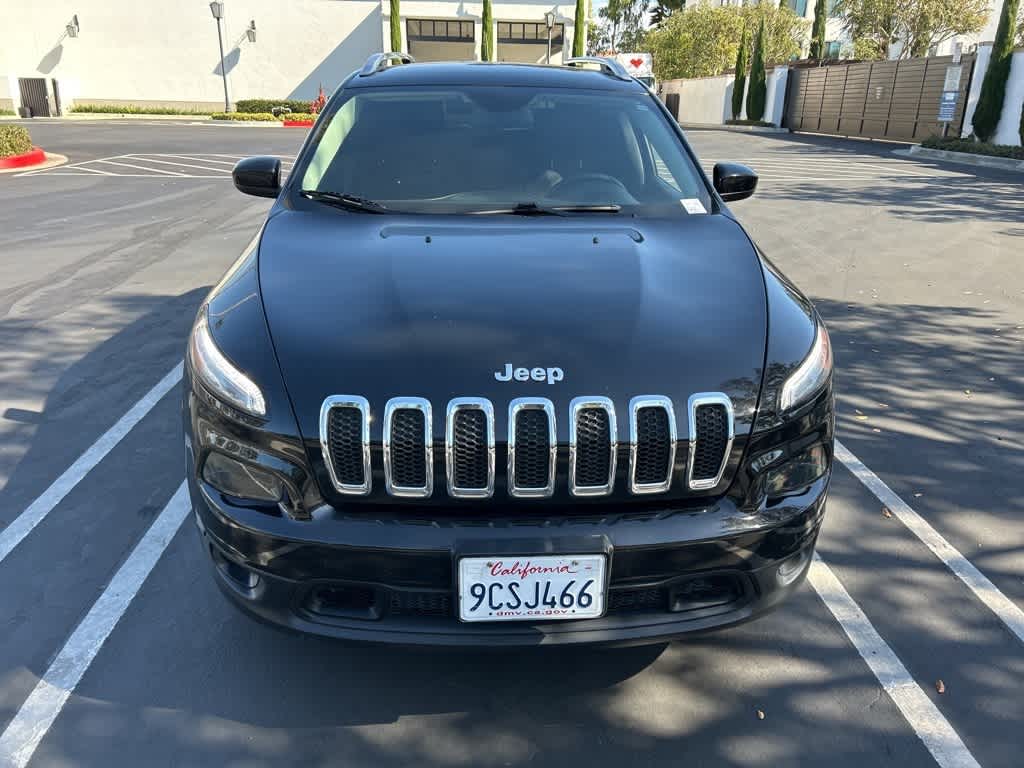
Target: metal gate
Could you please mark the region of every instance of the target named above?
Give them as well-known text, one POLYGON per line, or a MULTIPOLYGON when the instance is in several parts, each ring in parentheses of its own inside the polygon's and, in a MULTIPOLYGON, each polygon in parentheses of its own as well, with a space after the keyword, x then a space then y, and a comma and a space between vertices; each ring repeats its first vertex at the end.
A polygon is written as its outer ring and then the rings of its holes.
POLYGON ((32 116, 51 117, 50 106, 47 91, 46 78, 19 78, 19 87, 22 106, 30 108, 32 116))
MULTIPOLYGON (((942 124, 938 121, 939 106, 947 68, 952 62, 951 56, 890 61, 879 61, 811 68, 790 69, 784 123, 790 130, 897 140, 919 140, 942 131, 942 124)), ((957 107, 949 127, 949 135, 960 135, 975 55, 964 55, 962 59, 957 107)))

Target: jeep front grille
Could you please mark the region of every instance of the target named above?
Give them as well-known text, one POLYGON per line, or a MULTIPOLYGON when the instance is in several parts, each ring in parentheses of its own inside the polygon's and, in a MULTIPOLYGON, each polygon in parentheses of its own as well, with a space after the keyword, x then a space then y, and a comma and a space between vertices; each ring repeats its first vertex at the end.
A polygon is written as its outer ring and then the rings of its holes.
MULTIPOLYGON (((634 495, 668 492, 679 472, 684 489, 695 491, 715 489, 722 480, 731 452, 734 436, 733 406, 723 393, 700 393, 689 398, 687 405, 688 444, 681 468, 676 466, 678 437, 675 411, 671 399, 657 395, 634 397, 629 401, 627 490, 634 495)), ((392 398, 386 403, 380 435, 386 492, 393 497, 427 498, 434 494, 434 428, 431 403, 423 398, 392 398)), ((496 478, 495 411, 491 401, 481 398, 457 398, 448 402, 445 415, 444 470, 449 498, 488 498, 493 496, 496 478)), ((558 486, 558 445, 555 406, 546 398, 518 398, 508 405, 506 485, 509 495, 519 498, 552 497, 558 486)), ((619 440, 615 404, 605 397, 578 397, 571 401, 568 416, 568 491, 574 497, 608 496, 614 491, 619 440)), ((370 426, 375 420, 366 398, 340 394, 325 399, 320 413, 320 443, 329 478, 337 493, 368 496, 372 486, 370 426)))
POLYGON ((322 405, 320 417, 320 431, 321 447, 332 483, 336 490, 342 493, 356 495, 369 495, 372 485, 372 478, 370 457, 369 420, 370 411, 368 401, 361 396, 338 395, 327 398, 322 405))
POLYGON ((492 496, 494 487, 495 463, 494 412, 490 401, 482 398, 459 398, 451 401, 448 406, 446 424, 446 466, 448 495, 457 498, 488 498, 492 496))
POLYGON ((598 496, 610 494, 613 490, 616 467, 617 441, 617 428, 613 403, 607 398, 575 398, 570 405, 569 474, 569 490, 573 496, 598 496))
POLYGON ((671 399, 659 396, 634 397, 630 403, 630 456, 629 489, 633 494, 644 494, 664 492, 670 488, 675 459, 677 434, 675 418, 671 399))
POLYGON ((520 398, 510 402, 509 413, 508 456, 508 486, 510 495, 515 497, 532 498, 552 496, 554 490, 557 446, 554 407, 550 400, 542 398, 520 398))
POLYGON ((399 497, 430 497, 433 490, 433 446, 431 408, 429 401, 421 398, 395 398, 388 401, 385 410, 383 433, 383 450, 386 485, 388 494, 399 497))
POLYGON ((701 393, 690 396, 688 405, 690 429, 689 438, 689 456, 687 476, 687 487, 692 490, 704 490, 716 487, 721 479, 726 467, 734 437, 733 409, 729 398, 720 393, 701 393))

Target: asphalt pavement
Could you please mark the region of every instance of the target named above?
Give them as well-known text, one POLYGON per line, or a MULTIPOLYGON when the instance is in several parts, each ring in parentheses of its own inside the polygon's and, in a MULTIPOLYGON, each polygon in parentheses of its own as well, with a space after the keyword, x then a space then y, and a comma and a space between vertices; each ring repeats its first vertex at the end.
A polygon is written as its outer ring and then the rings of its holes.
POLYGON ((35 143, 69 157, 67 166, 0 178, 0 604, 0 765, 63 766, 822 766, 1020 766, 1024 749, 1024 297, 1024 180, 1019 174, 898 158, 887 144, 819 137, 690 131, 690 139, 707 166, 724 159, 746 162, 762 175, 757 195, 732 207, 770 258, 814 299, 831 330, 836 358, 840 452, 819 551, 808 582, 782 609, 753 624, 650 648, 485 653, 408 651, 346 645, 277 631, 240 616, 219 594, 177 492, 184 472, 176 371, 193 316, 202 298, 253 235, 270 203, 236 193, 227 173, 235 159, 257 153, 293 159, 306 132, 287 128, 97 122, 31 124, 35 143))

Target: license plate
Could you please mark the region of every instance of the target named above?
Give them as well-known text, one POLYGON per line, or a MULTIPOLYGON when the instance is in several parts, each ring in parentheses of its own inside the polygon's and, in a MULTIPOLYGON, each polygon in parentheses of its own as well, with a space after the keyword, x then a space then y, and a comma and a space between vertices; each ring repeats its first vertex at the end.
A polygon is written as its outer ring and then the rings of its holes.
POLYGON ((606 556, 601 553, 588 555, 487 557, 462 558, 459 562, 459 614, 462 621, 570 620, 600 617, 605 609, 605 578, 606 556))

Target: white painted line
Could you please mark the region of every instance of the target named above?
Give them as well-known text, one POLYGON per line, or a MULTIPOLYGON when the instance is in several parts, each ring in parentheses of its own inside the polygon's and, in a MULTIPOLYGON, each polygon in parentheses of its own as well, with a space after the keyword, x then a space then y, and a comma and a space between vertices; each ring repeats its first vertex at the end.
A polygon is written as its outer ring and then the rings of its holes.
POLYGON ((204 156, 200 157, 194 156, 186 156, 174 154, 160 153, 151 156, 160 157, 166 157, 197 161, 200 162, 206 162, 233 166, 235 163, 229 160, 223 160, 213 159, 213 156, 204 156))
POLYGON ((113 160, 97 160, 91 162, 100 162, 147 171, 155 173, 176 176, 187 176, 187 174, 159 169, 146 166, 136 165, 129 163, 120 162, 113 160))
POLYGON ((913 533, 971 590, 973 594, 995 614, 1020 641, 1024 643, 1024 611, 1002 592, 963 555, 956 549, 841 443, 837 440, 835 444, 835 457, 864 485, 913 533))
POLYGON ((82 171, 86 171, 93 174, 97 174, 107 176, 111 176, 118 175, 111 172, 95 168, 90 167, 85 165, 80 165, 75 167, 77 171, 78 170, 82 171))
POLYGON ((888 695, 941 768, 980 768, 978 763, 951 725, 915 681, 892 649, 887 645, 866 616, 822 559, 815 553, 807 579, 835 618, 888 695))
POLYGON ((4 560, 14 549, 56 506, 128 433, 182 378, 182 362, 178 364, 169 372, 111 427, 99 438, 33 502, 0 533, 0 563, 4 560))
POLYGON ((125 158, 135 160, 140 162, 153 163, 199 169, 209 172, 215 172, 229 174, 231 170, 222 168, 212 167, 208 165, 198 165, 174 161, 160 160, 149 156, 131 155, 125 158))
POLYGON ((0 766, 7 768, 24 768, 55 721, 65 704, 171 541, 189 512, 190 504, 185 483, 183 482, 66 642, 0 737, 0 766))

